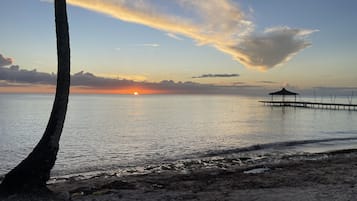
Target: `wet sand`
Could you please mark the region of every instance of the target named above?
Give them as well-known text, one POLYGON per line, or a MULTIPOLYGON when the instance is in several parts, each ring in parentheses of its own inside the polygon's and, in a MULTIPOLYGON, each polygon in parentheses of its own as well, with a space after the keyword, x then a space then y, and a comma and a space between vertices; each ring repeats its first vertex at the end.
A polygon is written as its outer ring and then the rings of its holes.
POLYGON ((63 181, 50 184, 49 188, 55 192, 55 196, 43 197, 36 195, 16 195, 2 200, 62 200, 85 201, 106 201, 119 200, 123 201, 140 200, 176 200, 241 201, 284 201, 306 201, 310 200, 337 201, 357 200, 357 150, 345 150, 333 152, 314 154, 286 156, 275 162, 263 160, 259 162, 241 166, 242 160, 250 160, 246 158, 237 158, 231 157, 225 158, 186 161, 181 168, 177 168, 177 163, 166 164, 159 166, 148 166, 147 169, 156 170, 148 173, 126 175, 108 174, 103 174, 87 179, 69 178, 63 181))

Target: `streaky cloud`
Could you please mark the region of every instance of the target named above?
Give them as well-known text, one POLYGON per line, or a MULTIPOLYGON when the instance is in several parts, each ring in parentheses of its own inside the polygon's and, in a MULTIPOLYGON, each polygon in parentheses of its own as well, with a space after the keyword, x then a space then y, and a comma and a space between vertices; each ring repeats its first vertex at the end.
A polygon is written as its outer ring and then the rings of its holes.
POLYGON ((247 83, 243 82, 239 82, 241 81, 237 82, 234 82, 231 84, 236 85, 245 85, 247 83))
POLYGON ((237 77, 241 76, 238 74, 203 74, 203 75, 191 77, 194 78, 218 78, 216 77, 222 78, 226 78, 237 77))
POLYGON ((183 11, 181 12, 171 12, 160 9, 159 1, 149 0, 144 1, 140 0, 68 0, 70 4, 105 14, 123 21, 140 24, 164 31, 170 33, 170 37, 174 38, 178 35, 186 36, 195 40, 198 45, 210 45, 223 52, 232 56, 233 59, 239 62, 248 68, 256 69, 264 71, 289 61, 292 57, 302 50, 312 45, 306 38, 311 34, 317 30, 302 29, 283 27, 275 27, 268 29, 262 33, 254 33, 255 27, 253 22, 248 19, 245 14, 236 3, 230 0, 207 0, 203 1, 181 0, 174 0, 170 1, 183 11), (177 14, 182 13, 189 14, 186 16, 177 14))
POLYGON ((258 83, 271 84, 276 84, 279 82, 272 81, 264 80, 262 81, 257 81, 258 83))
POLYGON ((142 44, 137 44, 133 46, 144 47, 159 47, 160 45, 161 44, 153 43, 146 43, 142 44))
POLYGON ((182 41, 184 39, 180 37, 175 34, 171 33, 167 33, 166 35, 171 38, 172 38, 176 40, 182 41))

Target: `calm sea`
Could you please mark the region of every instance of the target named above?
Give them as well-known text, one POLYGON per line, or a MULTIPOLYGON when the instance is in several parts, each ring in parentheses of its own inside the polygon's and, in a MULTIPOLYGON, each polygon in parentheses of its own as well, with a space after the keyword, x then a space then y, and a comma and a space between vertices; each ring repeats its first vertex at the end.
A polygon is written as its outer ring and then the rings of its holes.
MULTIPOLYGON (((226 153, 259 144, 261 148, 280 150, 288 152, 295 151, 313 152, 357 147, 357 111, 341 111, 299 108, 266 107, 257 101, 263 98, 256 97, 199 95, 141 95, 137 96, 123 95, 71 95, 65 125, 62 136, 60 150, 54 171, 57 175, 89 171, 104 170, 112 168, 131 167, 171 160, 195 157, 209 153, 226 153)), ((49 95, 0 94, 0 175, 4 174, 18 163, 30 152, 41 136, 47 123, 53 100, 53 96, 49 95)))

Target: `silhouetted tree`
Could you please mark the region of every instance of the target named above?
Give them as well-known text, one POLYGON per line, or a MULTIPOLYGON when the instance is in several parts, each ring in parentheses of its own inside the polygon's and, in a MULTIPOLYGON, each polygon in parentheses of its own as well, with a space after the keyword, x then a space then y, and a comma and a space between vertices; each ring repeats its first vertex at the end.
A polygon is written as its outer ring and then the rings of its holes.
POLYGON ((7 174, 6 175, 0 186, 0 190, 1 194, 6 195, 17 193, 30 192, 47 191, 46 183, 50 177, 50 172, 54 165, 56 160, 57 153, 59 149, 59 142, 65 119, 67 108, 70 83, 70 52, 68 26, 66 7, 66 0, 54 0, 55 10, 56 35, 57 39, 57 51, 58 63, 57 82, 55 98, 50 117, 45 131, 40 141, 29 155, 18 165, 7 174))

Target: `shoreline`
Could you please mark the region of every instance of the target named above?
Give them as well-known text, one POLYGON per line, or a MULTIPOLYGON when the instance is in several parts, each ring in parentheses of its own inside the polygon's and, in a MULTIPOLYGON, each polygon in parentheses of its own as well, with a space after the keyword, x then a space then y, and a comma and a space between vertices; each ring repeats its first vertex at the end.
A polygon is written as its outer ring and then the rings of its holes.
POLYGON ((194 168, 211 168, 225 166, 229 160, 236 161, 228 165, 240 166, 239 167, 256 165, 264 163, 275 163, 288 158, 292 160, 305 160, 303 158, 320 157, 327 153, 337 152, 345 150, 353 150, 354 148, 352 141, 357 142, 357 137, 349 137, 347 138, 333 138, 308 140, 286 141, 261 144, 256 144, 244 147, 218 150, 210 150, 203 152, 192 153, 185 156, 170 159, 156 160, 148 163, 146 162, 135 165, 123 166, 119 165, 117 166, 113 165, 109 168, 103 167, 85 171, 70 171, 66 173, 62 170, 62 173, 54 171, 49 182, 54 183, 58 181, 69 179, 84 179, 98 176, 99 175, 113 175, 122 176, 154 173, 162 170, 170 170, 183 171, 194 168), (323 145, 318 143, 328 143, 333 141, 333 144, 323 145), (340 142, 351 141, 347 145, 340 142), (188 165, 196 163, 198 167, 188 165))
MULTIPOLYGON (((164 164, 157 166, 148 166, 149 172, 128 175, 112 174, 102 174, 89 178, 82 179, 74 177, 47 185, 56 195, 51 200, 62 200, 85 201, 94 200, 99 201, 128 200, 263 200, 267 201, 274 200, 289 200, 293 201, 304 200, 335 200, 339 201, 346 200, 354 200, 357 195, 357 149, 343 150, 313 154, 287 155, 276 161, 266 161, 262 160, 255 163, 241 165, 241 160, 250 160, 246 158, 238 158, 234 156, 218 158, 211 158, 164 164)), ((22 196, 12 196, 6 201, 21 200, 22 196)), ((41 200, 39 196, 34 195, 32 200, 41 200)), ((29 200, 28 195, 25 200, 29 200)))

